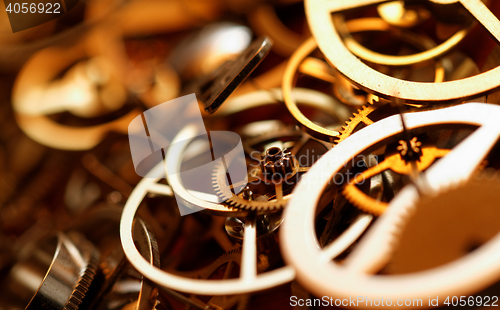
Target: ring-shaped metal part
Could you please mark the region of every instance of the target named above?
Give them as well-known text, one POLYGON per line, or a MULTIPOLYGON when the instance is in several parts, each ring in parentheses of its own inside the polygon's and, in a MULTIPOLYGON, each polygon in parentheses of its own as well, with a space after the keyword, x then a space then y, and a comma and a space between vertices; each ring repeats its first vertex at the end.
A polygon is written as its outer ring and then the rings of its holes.
MULTIPOLYGON (((381 65, 394 66, 404 66, 411 65, 435 59, 449 51, 462 41, 469 31, 470 27, 459 30, 444 42, 436 46, 427 46, 428 50, 410 55, 397 55, 399 56, 381 54, 368 49, 356 41, 350 34, 351 32, 372 31, 389 31, 392 27, 386 22, 379 18, 359 18, 361 19, 350 20, 345 23, 346 33, 342 35, 345 46, 355 55, 367 61, 381 65)), ((402 31, 401 37, 413 42, 417 42, 428 45, 420 36, 408 31, 402 31)), ((341 23, 340 18, 336 16, 335 20, 341 23)))
MULTIPOLYGON (((161 286, 183 292, 204 295, 230 295, 247 293, 271 288, 294 280, 294 271, 291 267, 287 266, 268 272, 257 275, 256 274, 250 275, 242 269, 242 277, 235 279, 229 279, 224 281, 191 279, 171 274, 152 265, 150 261, 146 260, 136 248, 132 234, 132 227, 135 215, 144 197, 149 193, 154 193, 162 195, 172 196, 173 192, 169 186, 156 183, 161 179, 153 176, 161 175, 165 168, 163 163, 159 163, 149 174, 140 181, 130 196, 125 205, 121 219, 120 232, 121 239, 124 252, 132 265, 144 276, 155 283, 161 286)), ((251 240, 243 240, 243 253, 252 245, 251 240)), ((253 236, 256 237, 256 231, 247 226, 244 231, 253 232, 253 236)), ((245 252, 242 264, 245 264, 245 252)))
MULTIPOLYGON (((188 207, 201 208, 213 213, 225 216, 238 214, 243 215, 248 213, 248 211, 218 203, 211 202, 198 198, 191 192, 185 189, 182 183, 180 173, 171 170, 168 175, 168 181, 173 190, 178 197, 185 201, 188 207)), ((268 91, 259 91, 250 93, 236 98, 226 103, 229 107, 224 110, 224 105, 221 109, 226 117, 230 117, 230 113, 237 112, 230 107, 238 109, 237 111, 241 111, 241 107, 249 104, 248 107, 264 105, 271 105, 282 104, 276 99, 280 99, 281 92, 278 90, 272 90, 273 94, 268 91)), ((166 157, 170 167, 176 167, 180 169, 185 151, 196 136, 203 134, 204 128, 192 124, 184 127, 174 139, 172 143, 177 145, 175 148, 170 148, 167 152, 166 157)), ((293 93, 298 101, 304 106, 334 111, 335 114, 345 116, 348 110, 343 106, 331 97, 316 91, 312 91, 303 89, 296 89, 293 93)), ((269 202, 270 206, 273 203, 269 202)))
POLYGON ((48 114, 70 110, 70 105, 62 105, 49 108, 41 106, 37 107, 36 95, 44 94, 47 86, 57 75, 74 62, 83 59, 87 56, 84 41, 68 49, 54 47, 43 50, 34 55, 26 64, 16 79, 13 90, 13 107, 16 121, 25 134, 37 142, 50 147, 67 150, 87 150, 96 147, 109 132, 126 133, 130 122, 140 113, 140 109, 135 109, 117 119, 103 124, 84 127, 76 127, 60 124, 49 118, 48 114), (32 75, 33 71, 42 73, 32 75))
POLYGON ((317 45, 314 39, 310 38, 302 44, 290 58, 284 73, 282 87, 283 98, 288 110, 297 121, 302 125, 302 129, 317 138, 334 143, 333 139, 339 135, 339 131, 325 128, 309 120, 300 110, 296 104, 297 98, 294 98, 292 94, 292 89, 295 73, 304 59, 317 47, 317 45))
MULTIPOLYGON (((325 128, 309 120, 300 110, 296 105, 297 99, 292 95, 292 90, 294 83, 295 75, 301 64, 306 58, 310 54, 319 46, 314 38, 310 38, 302 44, 290 58, 284 73, 282 87, 284 101, 289 111, 296 120, 302 125, 302 129, 317 138, 331 143, 335 142, 335 138, 341 134, 338 131, 325 128)), ((444 68, 439 61, 436 64, 436 69, 435 82, 443 82, 444 78, 444 68)), ((357 26, 351 22, 353 28, 358 31, 367 30, 357 26)), ((374 29, 380 29, 380 27, 375 24, 374 29)))
POLYGON ((208 210, 215 214, 224 216, 225 215, 242 213, 239 209, 227 206, 223 204, 205 200, 198 197, 184 187, 181 177, 180 170, 184 156, 189 145, 196 137, 204 133, 205 128, 197 125, 198 124, 189 124, 182 129, 176 136, 172 142, 176 147, 169 148, 166 154, 165 170, 168 162, 168 167, 175 167, 176 171, 168 171, 167 179, 172 189, 175 193, 176 197, 182 199, 187 206, 197 211, 201 209, 208 210))
MULTIPOLYGON (((295 268, 298 281, 307 289, 317 296, 330 296, 336 298, 349 298, 349 296, 361 296, 374 299, 422 298, 427 300, 429 295, 438 296, 441 301, 448 295, 469 295, 497 281, 500 276, 500 235, 472 253, 457 261, 425 272, 393 276, 375 275, 367 274, 376 272, 386 263, 391 251, 395 231, 403 218, 408 216, 409 210, 418 198, 419 194, 413 185, 406 186, 391 202, 388 209, 371 228, 341 266, 336 263, 319 247, 315 232, 315 209, 324 189, 334 174, 355 156, 370 146, 401 133, 402 127, 399 114, 382 120, 358 131, 331 150, 318 160, 295 189, 296 194, 292 197, 284 213, 284 223, 281 229, 281 247, 285 261, 295 268)), ((447 124, 462 124, 480 127, 425 173, 427 188, 430 192, 435 192, 454 183, 468 179, 497 141, 500 134, 500 107, 481 103, 469 103, 461 105, 437 110, 404 114, 408 130, 427 126, 447 124)))
POLYGON ((10 285, 21 290, 23 294, 29 294, 34 289, 33 296, 26 307, 25 310, 38 309, 78 309, 89 289, 98 271, 99 253, 92 243, 85 239, 82 235, 72 232, 66 234, 59 232, 45 237, 33 244, 28 244, 21 254, 21 258, 12 268, 10 274, 11 281, 10 285), (42 282, 36 287, 37 280, 42 282))
MULTIPOLYGON (((319 47, 329 61, 344 75, 360 88, 385 98, 398 98, 414 102, 431 102, 456 100, 471 97, 488 91, 497 88, 500 77, 500 66, 478 75, 458 80, 439 83, 415 82, 398 79, 381 73, 367 66, 348 49, 334 24, 331 14, 365 6, 383 3, 386 0, 363 0, 359 1, 339 0, 305 0, 306 16, 313 35, 316 39, 319 47)), ((460 2, 475 18, 482 25, 491 33, 498 43, 500 39, 500 22, 481 0, 461 0, 453 1, 431 0, 432 2, 444 4, 460 2)))

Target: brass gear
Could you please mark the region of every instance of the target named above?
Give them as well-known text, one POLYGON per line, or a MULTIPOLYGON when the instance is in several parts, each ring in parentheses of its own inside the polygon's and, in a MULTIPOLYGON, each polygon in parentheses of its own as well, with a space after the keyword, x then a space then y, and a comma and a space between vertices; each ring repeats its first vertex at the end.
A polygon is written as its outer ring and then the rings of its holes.
MULTIPOLYGON (((265 186, 269 187, 269 191, 259 196, 258 199, 246 197, 248 192, 248 187, 239 193, 235 194, 231 189, 237 185, 226 184, 226 168, 223 163, 215 165, 212 177, 212 184, 216 194, 225 205, 245 210, 265 212, 281 210, 291 197, 293 187, 299 180, 299 174, 307 171, 309 166, 301 166, 295 157, 310 140, 315 141, 325 147, 325 151, 332 147, 329 143, 317 140, 302 131, 295 129, 284 128, 280 131, 262 135, 243 141, 245 152, 248 154, 257 151, 251 146, 257 143, 265 141, 282 141, 283 137, 292 137, 299 138, 290 144, 290 151, 295 163, 293 173, 286 177, 285 180, 297 179, 295 183, 283 185, 284 182, 275 182, 263 176, 258 164, 248 171, 248 183, 255 181, 262 182, 265 186)), ((289 141, 284 143, 285 144, 293 141, 289 141)), ((249 166, 248 161, 245 165, 249 166)))
MULTIPOLYGON (((382 172, 387 170, 391 170, 399 174, 410 175, 412 171, 412 167, 410 163, 405 162, 404 158, 400 153, 396 153, 387 157, 381 162, 356 176, 353 181, 345 185, 342 194, 355 206, 361 210, 376 216, 380 215, 388 208, 388 203, 381 201, 379 201, 367 195, 357 188, 356 184, 382 172)), ((422 155, 420 159, 416 164, 418 171, 422 171, 426 169, 438 158, 445 156, 450 151, 445 149, 439 149, 433 146, 422 147, 422 155)))
POLYGON ((361 123, 363 123, 367 126, 375 122, 368 117, 376 108, 373 104, 369 104, 363 106, 357 110, 358 111, 352 115, 349 120, 345 121, 345 125, 343 125, 341 130, 339 131, 339 135, 334 140, 334 144, 337 144, 344 140, 353 133, 357 126, 361 123))
POLYGON ((212 183, 214 187, 216 195, 226 204, 232 207, 248 210, 257 211, 271 211, 278 210, 284 207, 284 206, 290 197, 290 194, 286 195, 279 199, 262 201, 245 199, 241 196, 233 194, 230 187, 226 185, 226 171, 224 165, 222 164, 217 164, 214 170, 212 178, 212 183))
MULTIPOLYGON (((342 193, 348 200, 352 204, 359 209, 370 214, 377 216, 381 215, 389 204, 366 195, 354 185, 383 171, 390 170, 403 175, 411 175, 411 165, 405 162, 400 153, 392 154, 382 162, 360 174, 351 182, 344 187, 342 193)), ((363 124, 367 126, 372 124, 380 119, 380 115, 373 117, 369 117, 373 112, 379 109, 386 107, 393 109, 386 103, 381 106, 381 98, 376 105, 377 101, 373 101, 369 104, 363 106, 346 121, 340 132, 338 139, 333 142, 337 144, 344 140, 357 130, 359 124, 363 124)), ((418 171, 422 171, 428 168, 436 159, 445 156, 449 150, 441 149, 431 146, 423 147, 423 155, 421 159, 417 164, 418 171)), ((412 105, 413 107, 420 108, 420 105, 412 105)), ((388 111, 380 113, 385 116, 388 111)))
MULTIPOLYGON (((338 135, 334 140, 334 144, 337 144, 344 140, 348 137, 354 132, 355 132, 359 124, 363 123, 367 126, 372 124, 380 119, 393 114, 398 113, 398 110, 390 106, 389 101, 386 100, 373 95, 369 99, 369 103, 359 108, 345 123, 341 128, 338 135), (381 111, 381 115, 374 117, 370 118, 370 114, 381 109, 385 109, 388 108, 388 111, 381 111)), ((424 106, 420 104, 413 104, 405 103, 405 106, 410 109, 421 108, 424 106)))

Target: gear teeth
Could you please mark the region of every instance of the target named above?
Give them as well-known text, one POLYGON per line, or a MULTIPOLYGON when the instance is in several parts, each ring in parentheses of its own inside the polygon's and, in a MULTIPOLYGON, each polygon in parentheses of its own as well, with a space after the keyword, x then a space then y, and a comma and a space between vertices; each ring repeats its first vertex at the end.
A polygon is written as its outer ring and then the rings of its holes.
POLYGON ((333 142, 335 145, 339 143, 345 139, 350 135, 352 130, 355 128, 352 128, 358 125, 362 120, 362 118, 366 116, 373 111, 373 104, 367 104, 357 109, 349 119, 345 121, 345 125, 342 126, 338 136, 333 139, 333 142))
POLYGON ((367 210, 364 206, 358 203, 356 199, 354 199, 353 195, 348 191, 346 191, 345 188, 342 192, 342 193, 347 200, 353 205, 360 210, 368 213, 374 215, 371 211, 370 213, 371 210, 367 210))
MULTIPOLYGON (((360 210, 369 214, 376 216, 380 216, 386 209, 388 204, 384 202, 363 201, 358 198, 358 194, 365 195, 365 194, 356 191, 348 190, 348 187, 344 187, 342 191, 342 195, 354 206, 360 210)), ((354 184, 350 186, 355 186, 354 184)))
MULTIPOLYGON (((230 208, 240 209, 241 210, 262 212, 278 210, 282 209, 285 205, 290 197, 288 195, 282 199, 273 201, 263 201, 247 200, 244 198, 233 194, 226 184, 224 165, 220 162, 214 166, 214 170, 212 172, 212 185, 215 195, 220 199, 220 203, 230 208)), ((288 135, 288 129, 284 132, 288 135)))
POLYGON ((99 263, 96 257, 92 256, 90 259, 88 264, 76 285, 70 298, 66 304, 63 310, 78 310, 78 309, 89 289, 98 271, 98 265, 99 263))
POLYGON ((223 204, 229 207, 236 208, 241 210, 254 211, 271 211, 281 209, 285 205, 286 201, 274 202, 266 202, 248 201, 242 202, 243 198, 233 195, 229 197, 225 193, 221 184, 220 177, 221 169, 225 169, 221 163, 216 164, 212 173, 212 184, 214 191, 217 196, 221 200, 223 204))
POLYGON ((219 175, 218 172, 222 169, 224 168, 222 164, 223 163, 217 163, 214 168, 214 170, 212 173, 212 185, 215 193, 217 197, 223 201, 230 199, 230 197, 226 197, 220 185, 220 183, 218 179, 219 175))

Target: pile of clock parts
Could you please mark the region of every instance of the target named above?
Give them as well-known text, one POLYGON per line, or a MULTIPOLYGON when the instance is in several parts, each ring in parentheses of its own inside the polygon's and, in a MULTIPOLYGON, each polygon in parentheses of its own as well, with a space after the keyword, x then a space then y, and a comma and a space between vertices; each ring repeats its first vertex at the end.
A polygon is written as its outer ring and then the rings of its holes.
POLYGON ((409 1, 351 0, 80 0, 71 10, 47 22, 13 34, 8 13, 0 8, 0 310, 119 310, 393 308, 468 307, 472 309, 499 306, 500 284, 500 63, 500 0, 431 0, 409 1))

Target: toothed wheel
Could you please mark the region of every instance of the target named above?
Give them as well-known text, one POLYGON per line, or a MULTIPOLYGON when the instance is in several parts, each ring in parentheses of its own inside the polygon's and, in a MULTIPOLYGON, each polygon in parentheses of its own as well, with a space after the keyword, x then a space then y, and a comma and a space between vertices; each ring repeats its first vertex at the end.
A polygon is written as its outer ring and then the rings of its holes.
POLYGON ((221 202, 229 206, 246 210, 263 211, 273 211, 282 209, 290 198, 293 189, 300 179, 303 173, 307 171, 317 158, 330 148, 332 144, 316 140, 301 130, 285 128, 276 132, 261 135, 254 138, 245 139, 243 143, 246 156, 247 176, 247 185, 243 189, 240 182, 231 183, 226 176, 226 172, 235 162, 228 163, 228 168, 221 164, 216 165, 212 177, 212 181, 215 191, 221 202), (261 162, 267 150, 279 148, 282 153, 288 155, 293 163, 289 172, 285 174, 278 174, 270 175, 263 172, 261 162), (234 192, 239 188, 240 192, 234 192))
MULTIPOLYGON (((388 203, 380 200, 381 197, 373 198, 361 191, 356 185, 378 175, 382 178, 386 178, 382 173, 391 171, 401 176, 407 176, 411 175, 413 169, 411 164, 406 162, 401 153, 385 154, 385 159, 368 168, 367 170, 357 175, 354 180, 344 186, 342 193, 354 206, 363 211, 379 217, 388 207, 388 203)), ((423 171, 433 164, 438 159, 446 155, 450 151, 446 149, 439 149, 434 146, 429 145, 422 148, 422 155, 419 161, 415 163, 415 167, 419 172, 423 171)))
POLYGON ((344 140, 353 133, 356 128, 360 123, 364 123, 365 125, 369 125, 375 122, 368 117, 377 107, 370 105, 363 106, 346 121, 345 120, 345 124, 339 132, 338 137, 334 141, 335 144, 337 144, 344 140))
MULTIPOLYGON (((398 108, 389 104, 389 102, 383 99, 371 100, 370 102, 357 110, 345 123, 339 131, 339 135, 334 140, 334 144, 338 144, 357 131, 362 128, 372 124, 386 117, 400 113, 399 112, 398 108)), ((423 105, 409 104, 405 104, 405 112, 412 112, 420 110, 424 110, 423 105)))
MULTIPOLYGON (((380 149, 383 151, 374 151, 378 154, 369 162, 365 160, 367 170, 357 173, 356 177, 343 187, 342 193, 350 203, 362 211, 376 216, 380 216, 387 209, 390 198, 399 191, 403 185, 409 182, 404 179, 410 178, 414 168, 421 172, 425 170, 437 160, 447 154, 451 145, 443 145, 437 146, 433 142, 427 141, 429 137, 425 136, 427 142, 422 147, 422 142, 417 140, 417 136, 414 136, 410 143, 413 149, 421 150, 420 158, 415 163, 413 169, 411 163, 406 160, 405 155, 407 155, 408 149, 407 142, 403 140, 399 140, 399 145, 395 148, 388 145, 380 149), (357 186, 366 180, 370 180, 370 184, 375 185, 370 188, 369 193, 363 190, 357 186)), ((346 123, 342 128, 339 138, 335 143, 338 144, 351 135, 362 128, 361 125, 368 126, 380 120, 382 116, 393 114, 398 109, 388 104, 382 106, 366 105, 359 109, 346 123)), ((436 142, 445 140, 446 135, 441 139, 436 137, 436 142)), ((425 110, 422 107, 418 110, 425 110)))
MULTIPOLYGON (((399 232, 403 230, 420 198, 442 193, 446 189, 466 181, 472 176, 497 143, 500 136, 500 126, 497 120, 500 115, 500 106, 478 103, 467 103, 447 108, 405 114, 408 130, 422 131, 432 129, 429 133, 435 133, 437 129, 455 127, 460 124, 466 125, 473 131, 459 142, 451 135, 452 150, 415 179, 414 183, 405 186, 390 202, 386 211, 369 227, 372 215, 362 215, 334 240, 322 248, 318 247, 316 217, 320 209, 318 202, 331 180, 351 159, 362 151, 376 148, 394 137, 394 143, 403 130, 400 117, 397 115, 383 119, 366 128, 360 130, 325 154, 308 172, 294 190, 297 194, 293 196, 283 214, 284 220, 280 230, 280 244, 285 262, 295 267, 297 281, 315 296, 325 296, 336 299, 347 299, 351 296, 364 296, 365 300, 372 299, 396 300, 408 298, 413 299, 425 299, 434 295, 442 305, 447 296, 472 295, 499 281, 500 235, 495 235, 485 246, 471 254, 434 268, 406 274, 390 275, 380 273, 390 260, 397 244, 399 232), (337 259, 346 249, 346 240, 358 240, 339 264, 337 259)), ((452 209, 439 202, 430 206, 425 220, 420 222, 419 229, 427 229, 429 214, 444 213, 444 221, 452 221, 449 215, 457 211, 452 203, 452 209)), ((468 192, 462 192, 472 203, 474 207, 483 205, 485 201, 466 196, 468 192)), ((439 227, 445 233, 447 222, 439 227)), ((499 192, 493 185, 488 191, 499 192)), ((437 238, 436 234, 429 233, 429 238, 437 238)), ((407 247, 414 247, 413 243, 406 242, 407 247)), ((459 193, 455 192, 452 199, 457 199, 459 193)), ((480 244, 488 239, 477 239, 480 244)), ((465 230, 462 225, 457 229, 465 230)), ((468 201, 457 201, 462 204, 468 201)))

